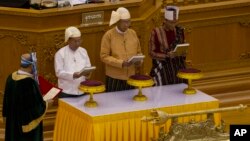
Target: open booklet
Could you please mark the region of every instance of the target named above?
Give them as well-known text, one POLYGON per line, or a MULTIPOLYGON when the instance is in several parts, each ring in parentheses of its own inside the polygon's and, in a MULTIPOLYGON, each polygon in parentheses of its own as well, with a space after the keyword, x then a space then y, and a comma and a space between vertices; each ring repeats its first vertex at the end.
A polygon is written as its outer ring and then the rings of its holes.
POLYGON ((92 67, 85 67, 81 70, 79 72, 80 74, 85 73, 91 72, 97 68, 94 66, 90 66, 92 67))
POLYGON ((143 55, 134 55, 136 56, 132 56, 128 61, 129 62, 135 63, 136 62, 141 61, 146 57, 143 55))
POLYGON ((54 87, 52 87, 43 97, 44 101, 51 100, 52 99, 61 92, 61 89, 54 87))
POLYGON ((177 44, 173 52, 177 54, 178 55, 182 55, 187 53, 189 45, 191 44, 188 43, 185 43, 181 44, 177 44))
POLYGON ((63 90, 59 88, 58 88, 54 85, 41 76, 38 76, 40 90, 42 94, 43 98, 46 101, 54 98, 63 90))

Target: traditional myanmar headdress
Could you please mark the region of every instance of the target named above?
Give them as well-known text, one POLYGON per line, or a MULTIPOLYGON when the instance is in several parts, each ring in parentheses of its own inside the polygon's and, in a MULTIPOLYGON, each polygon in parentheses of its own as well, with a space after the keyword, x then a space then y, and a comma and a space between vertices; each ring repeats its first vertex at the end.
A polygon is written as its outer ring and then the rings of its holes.
POLYGON ((66 42, 70 39, 68 38, 75 37, 81 37, 81 33, 79 29, 75 27, 71 26, 72 27, 68 27, 65 31, 65 42, 66 42))
POLYGON ((165 19, 170 20, 178 20, 179 10, 180 9, 176 6, 166 6, 165 9, 165 19))
POLYGON ((127 20, 125 19, 130 19, 131 18, 130 13, 131 12, 127 11, 129 10, 123 7, 118 8, 116 11, 112 11, 109 25, 110 26, 118 22, 119 20, 123 19, 127 20))

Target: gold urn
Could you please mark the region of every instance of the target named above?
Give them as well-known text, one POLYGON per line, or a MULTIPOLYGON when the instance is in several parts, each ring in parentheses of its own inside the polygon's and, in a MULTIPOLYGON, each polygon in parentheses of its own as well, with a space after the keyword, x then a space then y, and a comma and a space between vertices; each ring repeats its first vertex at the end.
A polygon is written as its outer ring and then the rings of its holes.
POLYGON ((148 87, 154 85, 154 82, 150 76, 144 75, 132 75, 127 81, 128 84, 132 86, 138 87, 139 91, 138 94, 133 97, 133 100, 138 101, 143 101, 147 100, 147 97, 146 96, 142 94, 142 87, 148 87))
POLYGON ((106 91, 105 90, 105 86, 102 82, 94 80, 88 80, 81 82, 81 83, 79 87, 79 89, 85 93, 89 93, 90 95, 90 96, 89 100, 85 102, 84 106, 89 107, 97 107, 98 105, 98 104, 95 100, 94 102, 93 95, 94 93, 98 93, 106 91))
POLYGON ((184 79, 187 79, 188 81, 188 87, 183 90, 183 93, 186 94, 195 94, 196 92, 197 91, 193 88, 192 87, 192 80, 197 79, 201 79, 199 78, 203 77, 203 75, 201 71, 197 69, 192 68, 188 68, 186 69, 182 69, 178 72, 177 77, 184 79))

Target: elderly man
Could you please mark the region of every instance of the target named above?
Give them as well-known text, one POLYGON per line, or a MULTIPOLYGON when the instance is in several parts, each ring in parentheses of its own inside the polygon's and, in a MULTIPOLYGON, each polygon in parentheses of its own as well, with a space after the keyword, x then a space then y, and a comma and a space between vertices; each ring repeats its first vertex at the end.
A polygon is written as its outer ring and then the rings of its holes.
POLYGON ((101 59, 105 64, 106 70, 105 74, 106 74, 106 92, 126 90, 133 88, 127 84, 126 80, 132 75, 136 74, 136 67, 140 66, 141 62, 132 63, 127 60, 136 54, 141 54, 141 49, 139 40, 135 31, 129 28, 131 23, 130 18, 130 14, 128 10, 123 7, 119 7, 116 11, 112 11, 110 22, 110 26, 114 24, 116 25, 111 29, 106 32, 103 37, 101 43, 101 48, 100 55, 101 59))
POLYGON ((4 94, 3 106, 2 113, 3 118, 4 116, 4 121, 6 121, 5 130, 5 141, 43 141, 43 129, 42 120, 44 116, 47 109, 47 103, 43 100, 41 92, 40 92, 38 84, 35 78, 36 73, 36 60, 35 53, 30 54, 23 54, 21 57, 21 66, 19 70, 9 75, 7 79, 4 94))
POLYGON ((182 43, 184 43, 184 29, 177 25, 179 10, 179 8, 175 6, 167 6, 165 9, 165 19, 163 25, 152 30, 149 45, 149 54, 152 58, 152 68, 150 73, 151 77, 153 77, 154 80, 156 85, 160 85, 175 84, 184 82, 184 80, 177 77, 178 70, 180 69, 184 69, 185 67, 185 59, 186 57, 184 53, 183 56, 176 56, 174 52, 173 51, 176 45, 182 43))
POLYGON ((78 88, 81 82, 86 80, 89 77, 90 73, 80 73, 80 70, 84 68, 85 67, 90 67, 91 65, 89 57, 85 48, 80 47, 81 43, 81 33, 79 29, 71 26, 72 27, 68 27, 65 31, 65 42, 68 43, 67 45, 56 52, 54 60, 55 70, 56 75, 58 78, 58 87, 62 89, 62 93, 60 95, 59 93, 59 98, 68 97, 75 97, 83 95, 83 91, 82 93, 78 88))

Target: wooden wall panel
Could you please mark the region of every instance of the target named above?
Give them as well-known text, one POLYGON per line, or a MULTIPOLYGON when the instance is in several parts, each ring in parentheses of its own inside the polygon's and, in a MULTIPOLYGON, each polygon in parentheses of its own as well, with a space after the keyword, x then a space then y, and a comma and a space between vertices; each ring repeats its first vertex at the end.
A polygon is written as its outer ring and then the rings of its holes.
MULTIPOLYGON (((39 73, 44 76, 52 82, 56 84, 56 78, 54 72, 54 55, 57 50, 64 46, 64 29, 69 26, 73 25, 79 27, 82 33, 82 46, 86 48, 90 57, 92 64, 99 68, 93 73, 92 78, 104 81, 104 65, 100 60, 99 56, 101 39, 103 35, 109 28, 108 23, 111 11, 120 6, 124 6, 131 10, 132 20, 131 28, 135 29, 141 42, 142 50, 146 57, 143 64, 142 73, 149 74, 151 66, 151 59, 148 55, 148 44, 150 33, 153 27, 160 25, 163 19, 163 10, 160 11, 160 1, 138 1, 131 3, 122 3, 115 5, 104 4, 99 6, 95 5, 82 6, 71 8, 41 10, 41 11, 13 9, 4 8, 0 9, 1 14, 0 19, 1 50, 6 50, 0 53, 1 56, 12 56, 8 51, 13 52, 8 49, 21 48, 15 56, 16 58, 9 57, 13 60, 17 62, 13 68, 5 67, 1 68, 1 75, 0 90, 2 90, 7 72, 12 72, 14 68, 18 67, 19 57, 21 53, 29 51, 37 51, 39 73), (85 12, 97 11, 102 9, 105 11, 104 16, 104 24, 85 27, 81 27, 81 14, 85 12), (13 37, 13 40, 5 38, 6 35, 13 37), (136 8, 143 9, 143 12, 136 10, 136 8), (1 19, 5 16, 5 20, 1 19), (10 22, 7 24, 6 20, 10 22)), ((249 2, 242 0, 242 3, 225 2, 217 3, 216 5, 206 4, 181 7, 179 23, 186 28, 186 41, 191 44, 187 59, 190 60, 193 66, 205 72, 213 72, 219 70, 236 68, 249 66, 250 54, 250 42, 248 39, 250 35, 249 23, 250 19, 249 2)), ((8 61, 4 61, 4 65, 8 65, 8 61)))
MULTIPOLYGON (((159 10, 160 5, 155 6, 155 0, 135 0, 133 1, 122 1, 116 4, 111 3, 97 4, 82 5, 69 8, 60 8, 40 10, 24 9, 0 7, 0 36, 2 41, 0 47, 3 52, 0 52, 0 56, 7 56, 8 59, 16 62, 11 64, 13 66, 8 67, 9 62, 4 59, 4 66, 1 70, 0 79, 4 81, 0 81, 0 91, 2 91, 5 83, 6 75, 7 74, 19 68, 20 55, 25 52, 36 51, 38 59, 38 70, 40 75, 42 75, 55 84, 57 81, 54 71, 54 56, 55 52, 65 45, 64 40, 64 30, 69 26, 77 26, 81 30, 83 42, 82 43, 82 47, 86 48, 90 57, 92 65, 98 66, 94 73, 93 72, 92 79, 104 81, 104 65, 100 60, 99 51, 100 53, 100 45, 103 34, 110 28, 108 25, 111 11, 116 9, 121 6, 127 7, 130 10, 132 18, 132 26, 136 31, 143 45, 144 40, 149 40, 143 37, 149 32, 141 28, 141 27, 145 26, 143 21, 149 21, 155 11, 159 10), (92 25, 85 27, 81 25, 81 19, 82 13, 92 12, 94 11, 104 11, 104 23, 101 25, 92 25), (22 48, 22 50, 15 50, 16 54, 15 57, 11 57, 13 50, 17 48, 22 48), (7 35, 13 36, 14 40, 3 38, 7 35)), ((151 27, 146 29, 151 30, 151 27)))

